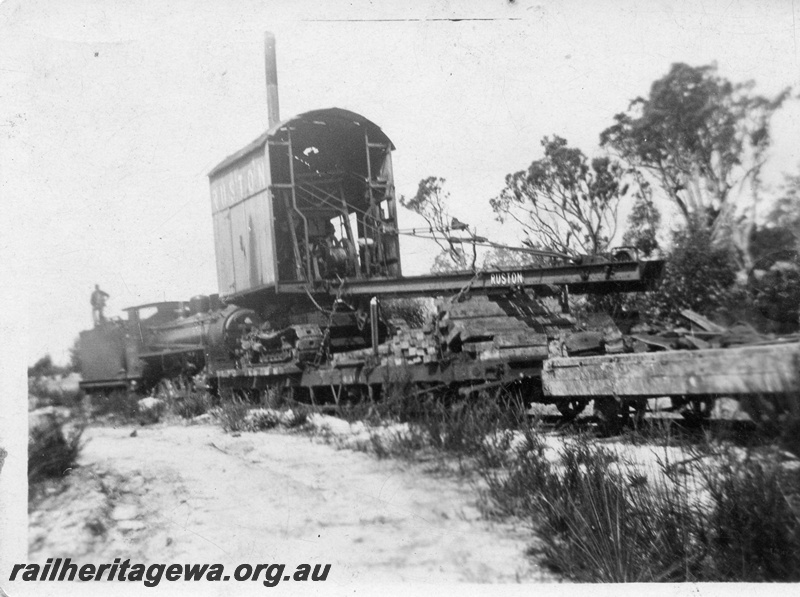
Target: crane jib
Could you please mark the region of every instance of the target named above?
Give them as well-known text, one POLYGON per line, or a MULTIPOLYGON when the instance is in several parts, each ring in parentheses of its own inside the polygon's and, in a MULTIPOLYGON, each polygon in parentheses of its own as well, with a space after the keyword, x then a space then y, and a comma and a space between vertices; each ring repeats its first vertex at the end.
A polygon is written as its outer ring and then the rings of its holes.
MULTIPOLYGON (((518 287, 552 294, 557 288, 568 286, 571 292, 581 294, 603 293, 607 291, 620 291, 624 292, 648 290, 659 277, 665 262, 658 260, 645 261, 607 262, 585 264, 486 272, 413 276, 394 278, 346 279, 341 287, 344 293, 353 296, 436 296, 460 291, 466 287, 472 292, 499 290, 518 287)), ((321 281, 317 283, 288 284, 280 285, 276 292, 293 294, 311 286, 316 293, 336 294, 340 289, 340 284, 321 281)))

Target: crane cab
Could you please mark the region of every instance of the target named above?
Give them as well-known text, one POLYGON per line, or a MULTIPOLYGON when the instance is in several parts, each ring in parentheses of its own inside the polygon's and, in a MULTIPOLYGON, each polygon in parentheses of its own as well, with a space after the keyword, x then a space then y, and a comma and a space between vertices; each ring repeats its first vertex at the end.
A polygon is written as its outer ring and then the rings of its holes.
POLYGON ((401 277, 396 205, 391 158, 393 144, 377 125, 360 115, 343 109, 333 108, 304 113, 277 124, 243 149, 227 158, 209 173, 219 293, 231 301, 275 292, 288 293, 327 288, 338 279, 388 279, 401 277))

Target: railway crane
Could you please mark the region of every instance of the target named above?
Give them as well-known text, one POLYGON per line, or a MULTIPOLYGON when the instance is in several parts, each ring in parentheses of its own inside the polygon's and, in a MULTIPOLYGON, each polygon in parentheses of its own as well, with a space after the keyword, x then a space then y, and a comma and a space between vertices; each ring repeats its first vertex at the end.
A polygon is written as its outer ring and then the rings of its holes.
MULTIPOLYGON (((163 302, 128 308, 126 320, 107 322, 81 334, 79 349, 87 392, 121 388, 177 393, 202 386, 220 395, 338 405, 344 400, 378 399, 388 384, 410 384, 422 391, 469 394, 518 387, 529 401, 555 403, 566 416, 576 416, 593 395, 591 385, 580 390, 564 376, 571 358, 625 353, 621 330, 609 316, 598 315, 580 325, 567 311, 568 295, 644 291, 658 280, 664 263, 657 260, 641 261, 630 251, 558 262, 542 267, 503 268, 437 275, 403 276, 392 160, 393 142, 377 124, 360 114, 341 108, 316 109, 280 121, 273 37, 267 33, 266 52, 269 127, 264 133, 220 162, 208 175, 219 293, 182 302, 163 302), (423 327, 412 328, 407 322, 387 316, 382 304, 387 298, 436 297, 438 306, 423 327), (545 366, 553 358, 557 366, 545 366)), ((629 397, 598 401, 606 414, 640 407, 647 388, 629 397)))

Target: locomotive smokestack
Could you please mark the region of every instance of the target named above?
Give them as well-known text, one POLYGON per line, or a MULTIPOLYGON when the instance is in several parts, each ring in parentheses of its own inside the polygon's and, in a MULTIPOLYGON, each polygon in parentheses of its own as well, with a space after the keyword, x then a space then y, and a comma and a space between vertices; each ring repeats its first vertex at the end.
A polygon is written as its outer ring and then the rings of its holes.
POLYGON ((274 125, 280 122, 279 99, 278 90, 276 61, 275 44, 275 37, 273 33, 269 32, 265 32, 265 60, 267 91, 268 123, 270 128, 274 125))

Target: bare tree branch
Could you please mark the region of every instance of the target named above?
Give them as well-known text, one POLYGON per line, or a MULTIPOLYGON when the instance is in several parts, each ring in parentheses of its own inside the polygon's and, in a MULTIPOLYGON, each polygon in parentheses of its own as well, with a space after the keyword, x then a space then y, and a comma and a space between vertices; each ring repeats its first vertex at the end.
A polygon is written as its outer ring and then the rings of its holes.
POLYGON ((520 224, 527 235, 541 244, 567 254, 597 254, 605 251, 616 234, 617 226, 616 217, 620 200, 626 194, 629 184, 625 179, 629 177, 617 163, 605 158, 594 159, 591 163, 579 149, 568 147, 565 139, 555 136, 551 139, 546 137, 541 141, 546 153, 543 159, 533 161, 527 170, 507 175, 505 188, 490 203, 500 222, 510 219, 520 224))

